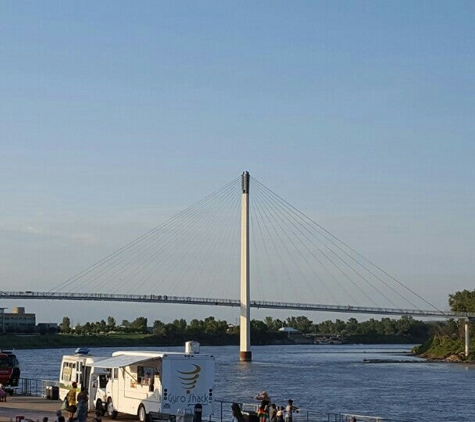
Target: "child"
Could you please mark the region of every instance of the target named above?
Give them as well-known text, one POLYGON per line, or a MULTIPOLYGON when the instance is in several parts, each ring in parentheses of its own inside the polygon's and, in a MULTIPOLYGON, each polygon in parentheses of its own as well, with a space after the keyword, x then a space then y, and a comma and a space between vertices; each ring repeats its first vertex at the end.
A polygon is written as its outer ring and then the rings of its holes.
POLYGON ((63 415, 62 417, 62 412, 61 410, 57 410, 56 413, 56 417, 57 417, 55 421, 56 422, 65 422, 65 419, 63 415))
POLYGON ((7 393, 5 392, 3 388, 3 384, 0 384, 0 401, 2 401, 6 402, 7 397, 7 393))
POLYGON ((94 416, 93 422, 101 422, 102 420, 102 413, 98 408, 95 412, 95 418, 94 416))

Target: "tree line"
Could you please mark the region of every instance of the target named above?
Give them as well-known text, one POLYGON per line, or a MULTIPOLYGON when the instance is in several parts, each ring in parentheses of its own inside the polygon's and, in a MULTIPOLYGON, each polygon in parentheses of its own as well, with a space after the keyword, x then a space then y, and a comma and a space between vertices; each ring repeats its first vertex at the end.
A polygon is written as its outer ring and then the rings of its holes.
MULTIPOLYGON (((279 330, 283 327, 290 327, 296 329, 304 336, 339 336, 346 337, 357 336, 361 337, 392 336, 410 339, 427 339, 433 329, 434 324, 416 320, 409 316, 404 316, 399 319, 382 318, 381 320, 372 319, 360 322, 356 318, 351 318, 345 321, 339 319, 335 321, 327 320, 317 324, 305 316, 292 316, 282 320, 268 316, 263 321, 252 319, 250 325, 252 338, 264 342, 273 338, 277 335, 286 335, 279 330)), ((133 321, 123 320, 119 325, 114 318, 110 316, 105 320, 76 324, 73 328, 69 317, 64 317, 60 326, 60 332, 66 334, 84 335, 125 333, 134 334, 150 334, 162 338, 182 336, 192 338, 202 336, 239 335, 239 327, 222 320, 209 316, 203 320, 193 319, 189 322, 184 319, 176 319, 168 324, 156 319, 150 327, 146 317, 138 317, 133 321)))

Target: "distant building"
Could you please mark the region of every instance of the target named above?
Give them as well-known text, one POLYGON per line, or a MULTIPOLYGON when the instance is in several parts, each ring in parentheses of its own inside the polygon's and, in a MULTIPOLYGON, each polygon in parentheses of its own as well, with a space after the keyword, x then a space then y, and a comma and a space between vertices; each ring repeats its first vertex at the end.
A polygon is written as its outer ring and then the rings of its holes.
POLYGON ((36 323, 36 314, 32 313, 26 313, 24 307, 14 307, 12 313, 8 313, 3 311, 3 332, 31 332, 35 331, 36 323))
POLYGON ((284 326, 286 327, 281 327, 278 332, 282 332, 287 333, 288 338, 292 338, 294 336, 301 336, 301 332, 298 330, 292 327, 290 327, 284 326))

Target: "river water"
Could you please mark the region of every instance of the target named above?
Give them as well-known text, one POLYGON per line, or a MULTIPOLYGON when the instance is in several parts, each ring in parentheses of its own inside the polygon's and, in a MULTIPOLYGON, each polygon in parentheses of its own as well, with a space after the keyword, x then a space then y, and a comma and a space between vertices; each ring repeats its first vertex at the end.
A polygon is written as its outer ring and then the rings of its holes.
MULTIPOLYGON (((256 346, 252 348, 253 361, 249 363, 239 363, 239 348, 235 346, 201 347, 201 353, 212 354, 216 357, 215 399, 220 400, 252 403, 255 395, 265 389, 277 405, 284 404, 291 397, 296 406, 321 412, 350 413, 379 416, 399 421, 415 421, 432 422, 437 421, 472 422, 475 414, 475 366, 461 364, 414 362, 414 358, 407 355, 411 346, 391 345, 291 345, 287 346, 256 346), (405 363, 364 363, 362 359, 388 359, 412 361, 405 363)), ((57 380, 62 355, 75 353, 73 348, 61 349, 17 350, 16 354, 20 361, 23 378, 57 380)), ((118 348, 95 348, 90 353, 107 357, 118 348)), ((183 351, 185 347, 165 347, 159 349, 166 351, 183 351)))

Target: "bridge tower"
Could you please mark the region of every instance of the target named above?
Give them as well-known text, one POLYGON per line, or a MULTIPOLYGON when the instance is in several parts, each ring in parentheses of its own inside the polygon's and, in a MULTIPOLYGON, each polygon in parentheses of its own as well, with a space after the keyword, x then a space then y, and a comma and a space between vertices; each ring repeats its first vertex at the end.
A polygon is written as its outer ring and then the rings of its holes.
POLYGON ((252 353, 250 350, 250 276, 249 255, 249 174, 247 171, 242 173, 242 201, 241 224, 241 286, 240 309, 240 361, 247 362, 252 361, 252 353))

